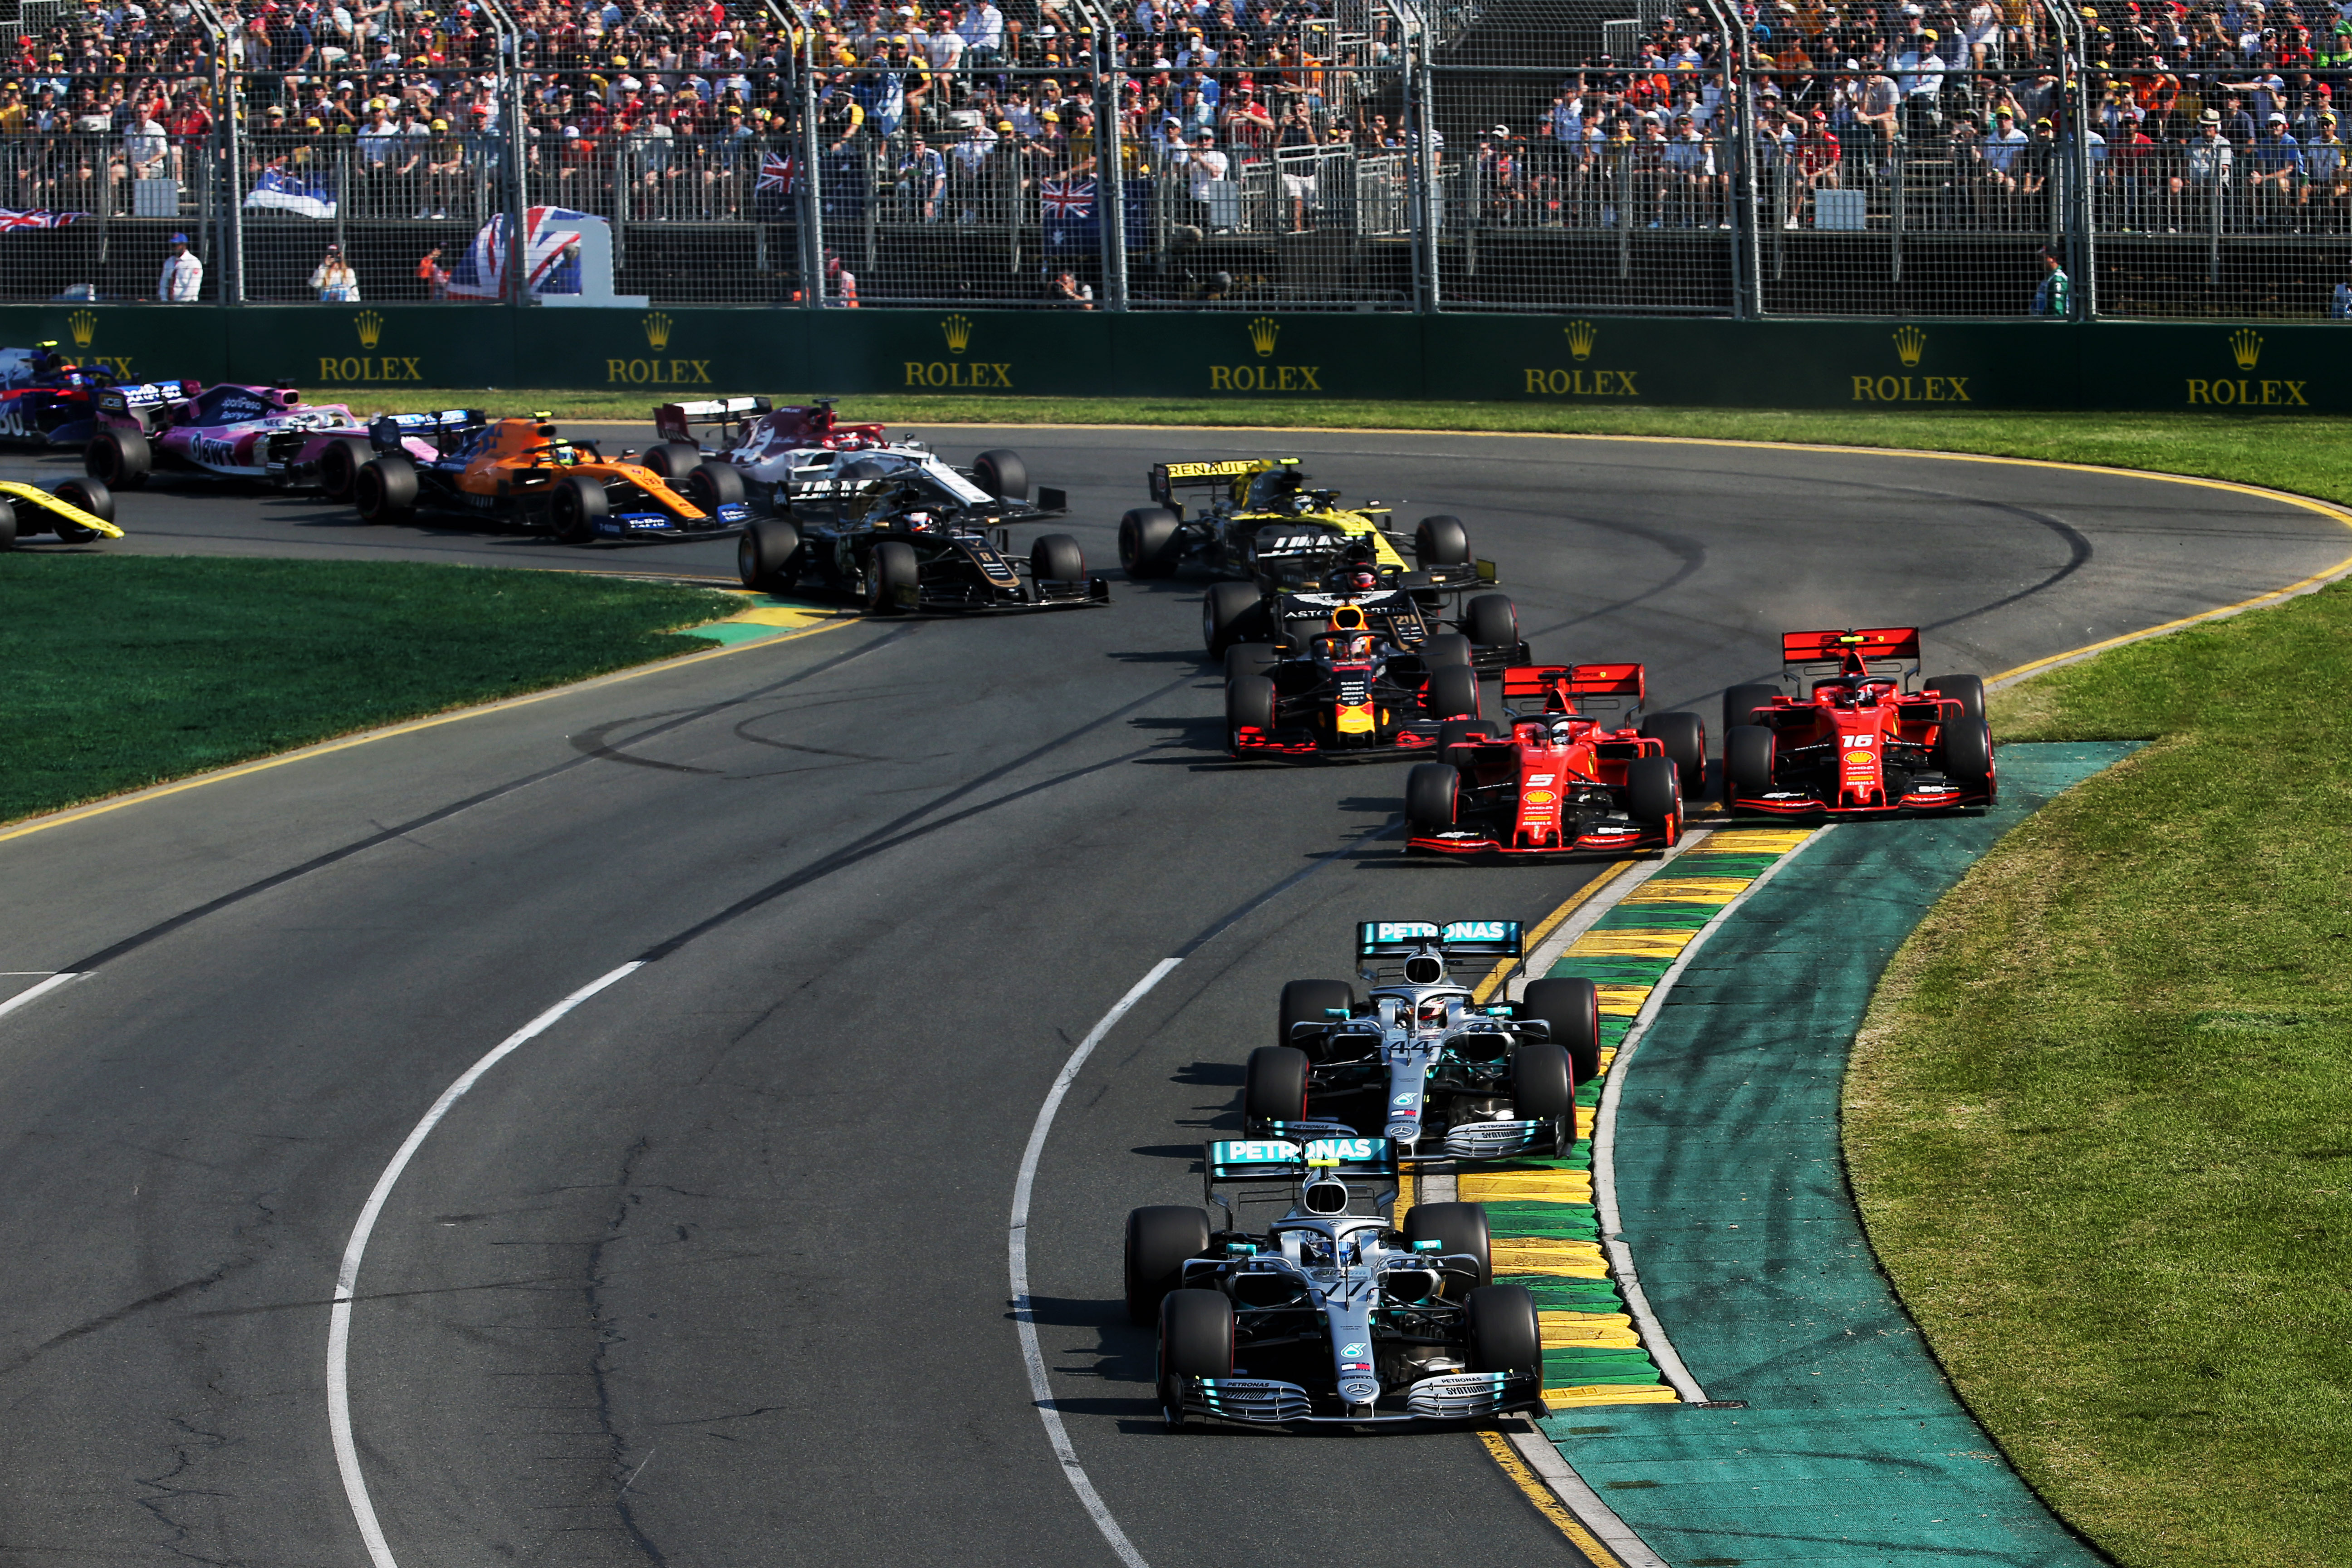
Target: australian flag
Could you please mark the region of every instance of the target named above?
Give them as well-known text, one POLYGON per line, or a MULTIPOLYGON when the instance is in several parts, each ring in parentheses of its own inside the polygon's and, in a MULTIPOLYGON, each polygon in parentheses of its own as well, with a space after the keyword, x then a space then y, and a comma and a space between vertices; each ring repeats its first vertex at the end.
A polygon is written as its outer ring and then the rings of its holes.
POLYGON ((319 219, 331 219, 336 216, 337 201, 332 184, 325 179, 312 181, 288 174, 282 169, 273 168, 263 171, 247 195, 244 204, 247 208, 279 209, 319 219))
POLYGON ((0 233, 37 229, 47 229, 62 227, 79 218, 90 216, 87 213, 42 209, 23 210, 0 208, 0 233))
MULTIPOLYGON (((562 253, 580 241, 580 224, 595 220, 580 212, 551 206, 532 206, 526 210, 528 292, 534 295, 579 293, 579 268, 576 259, 567 261, 562 253)), ((505 298, 509 285, 506 214, 501 213, 482 226, 451 271, 447 292, 453 297, 494 300, 505 298)))
POLYGON ((1092 248, 1100 245, 1096 182, 1092 177, 1068 176, 1043 181, 1040 186, 1040 205, 1045 243, 1049 248, 1073 247, 1092 248))

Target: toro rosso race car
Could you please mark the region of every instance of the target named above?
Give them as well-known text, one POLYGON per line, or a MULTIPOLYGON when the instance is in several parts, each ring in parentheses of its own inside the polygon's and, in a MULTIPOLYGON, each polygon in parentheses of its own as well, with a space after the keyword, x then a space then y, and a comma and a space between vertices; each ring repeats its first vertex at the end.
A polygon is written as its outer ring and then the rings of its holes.
POLYGON ((1679 842, 1687 799, 1704 790, 1706 743, 1702 720, 1679 711, 1643 717, 1644 671, 1639 664, 1517 667, 1503 676, 1506 732, 1486 721, 1449 725, 1440 738, 1443 759, 1416 764, 1406 779, 1408 850, 1454 854, 1542 855, 1672 847, 1679 842))
POLYGON ((1159 1205, 1129 1212, 1125 1242, 1126 1305, 1132 1321, 1158 1325, 1158 1401, 1171 1427, 1197 1415, 1255 1425, 1415 1423, 1487 1420, 1512 1412, 1549 1414, 1541 1394, 1541 1334, 1532 1294, 1521 1284, 1494 1284, 1487 1215, 1480 1204, 1416 1204, 1393 1224, 1397 1165, 1394 1147, 1384 1137, 1314 1135, 1215 1142, 1204 1146, 1203 1197, 1223 1212, 1223 1227, 1213 1230, 1206 1208, 1159 1205), (1275 1205, 1263 1229, 1244 1228, 1236 1210, 1275 1205))
POLYGON ((124 532, 113 523, 114 500, 101 482, 86 478, 63 481, 51 492, 18 481, 0 481, 0 550, 14 548, 20 540, 51 532, 62 542, 81 543, 99 538, 121 538, 124 532))
POLYGON ((1811 678, 1810 691, 1791 699, 1771 685, 1741 686, 1727 693, 1725 761, 1727 799, 1734 809, 1785 816, 1860 816, 1990 805, 1998 797, 1993 743, 1985 718, 1983 682, 1975 675, 1941 676, 1914 692, 1906 689, 1920 668, 1920 639, 1916 627, 1784 634, 1784 668, 1801 684, 1811 678))
POLYGON ((1522 1003, 1482 1005, 1447 972, 1454 960, 1520 957, 1522 934, 1517 921, 1367 921, 1358 927, 1359 974, 1371 988, 1360 1002, 1349 983, 1324 980, 1290 981, 1282 991, 1277 1017, 1278 1044, 1255 1049, 1245 1063, 1243 1111, 1245 1134, 1295 1139, 1311 1132, 1383 1132, 1403 1160, 1475 1160, 1569 1152, 1576 1139, 1575 1089, 1599 1071, 1598 993, 1590 979, 1544 979, 1532 982, 1522 1003))
POLYGON ((747 500, 758 510, 782 518, 841 520, 846 509, 856 509, 877 479, 919 478, 947 504, 1015 522, 1060 514, 1067 509, 1064 492, 1042 486, 1033 507, 1025 467, 1017 454, 1003 449, 982 452, 968 469, 949 465, 921 441, 890 441, 881 423, 840 423, 830 398, 804 405, 774 406, 767 398, 738 397, 662 405, 654 417, 663 443, 646 452, 646 462, 658 472, 681 476, 705 459, 715 458, 732 466, 741 477, 747 500), (718 435, 716 447, 701 446, 698 429, 718 435))
POLYGON ((1087 575, 1077 541, 1062 532, 1038 535, 1024 559, 1011 555, 1009 518, 1045 516, 1037 508, 1008 509, 940 465, 946 479, 929 468, 905 466, 871 474, 854 474, 856 488, 826 503, 831 519, 760 518, 749 524, 739 543, 739 575, 746 586, 774 593, 812 590, 855 596, 874 615, 1000 613, 1079 607, 1109 603, 1108 582, 1087 575))
POLYGON ((96 368, 86 369, 65 361, 53 342, 45 342, 30 349, 0 348, 0 442, 53 447, 80 447, 88 442, 95 430, 99 390, 115 384, 111 374, 96 368))
POLYGON ((471 412, 452 415, 380 418, 365 432, 374 454, 354 475, 352 492, 359 515, 369 523, 404 524, 421 512, 469 518, 551 533, 568 544, 725 537, 740 528, 749 515, 737 474, 724 464, 704 463, 676 480, 657 474, 624 453, 619 460, 604 460, 595 444, 566 441, 544 415, 493 420, 471 412), (409 447, 421 441, 431 455, 420 462, 409 447))

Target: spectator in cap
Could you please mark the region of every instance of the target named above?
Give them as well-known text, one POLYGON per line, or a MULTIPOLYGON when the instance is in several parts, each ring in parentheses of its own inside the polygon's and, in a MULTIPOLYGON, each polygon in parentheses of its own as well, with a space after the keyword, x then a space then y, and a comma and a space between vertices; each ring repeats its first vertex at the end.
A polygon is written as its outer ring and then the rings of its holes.
POLYGON ((2220 225, 2220 206, 2231 177, 2234 161, 2232 146, 2221 134, 2221 117, 2218 110, 2209 108, 2201 111, 2196 137, 2189 142, 2179 171, 2169 177, 2167 232, 2176 232, 2183 223, 2193 229, 2220 225))
POLYGON ((361 297, 357 275, 345 259, 339 244, 330 243, 325 247, 323 258, 309 282, 316 296, 322 302, 358 302, 361 297))
POLYGON ((2286 114, 2274 110, 2269 115, 2265 137, 2250 149, 2246 180, 2252 201, 2254 216, 2257 223, 2275 220, 2289 205, 2305 167, 2301 148, 2290 132, 2286 114))
POLYGON ((2331 110, 2322 110, 2316 117, 2316 133, 2304 144, 2305 181, 2298 201, 2306 212, 2315 198, 2326 215, 2337 220, 2327 223, 2329 228, 2341 228, 2340 214, 2347 205, 2347 192, 2352 192, 2352 166, 2347 166, 2347 153, 2352 153, 2338 138, 2336 115, 2331 110))
POLYGON ((190 249, 187 235, 176 232, 169 238, 170 253, 163 265, 159 280, 157 299, 166 302, 197 302, 202 291, 204 270, 201 261, 190 249))

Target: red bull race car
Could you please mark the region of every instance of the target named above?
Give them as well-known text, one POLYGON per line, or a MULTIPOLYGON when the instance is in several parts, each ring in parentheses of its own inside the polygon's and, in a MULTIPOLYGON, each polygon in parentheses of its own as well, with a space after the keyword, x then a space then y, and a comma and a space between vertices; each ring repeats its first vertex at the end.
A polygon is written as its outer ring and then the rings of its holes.
POLYGON ((1689 713, 1640 714, 1645 693, 1644 668, 1636 664, 1514 667, 1503 678, 1506 731, 1486 721, 1448 726, 1441 737, 1441 760, 1418 763, 1407 777, 1408 849, 1455 855, 1546 855, 1674 847, 1685 819, 1685 799, 1705 790, 1706 746, 1703 721, 1689 713))
POLYGON ((1773 815, 1846 817, 1949 810, 1991 805, 1998 796, 1994 749, 1985 713, 1983 682, 1974 675, 1940 676, 1910 691, 1920 667, 1920 638, 1916 627, 1798 632, 1783 635, 1784 668, 1804 693, 1791 698, 1772 685, 1738 686, 1727 694, 1725 759, 1728 802, 1735 810, 1773 815))

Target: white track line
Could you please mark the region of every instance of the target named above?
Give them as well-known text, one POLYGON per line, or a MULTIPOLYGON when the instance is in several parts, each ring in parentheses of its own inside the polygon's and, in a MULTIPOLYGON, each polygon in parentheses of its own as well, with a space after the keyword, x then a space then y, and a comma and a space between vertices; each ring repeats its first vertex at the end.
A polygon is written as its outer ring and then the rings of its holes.
POLYGON ((81 972, 62 972, 50 974, 47 978, 0 1004, 1 1016, 30 1003, 37 997, 58 989, 81 977, 81 972))
POLYGON ((1104 1539, 1128 1568, 1148 1568, 1148 1563, 1118 1523, 1081 1465, 1053 1398, 1033 1314, 1029 1288, 1026 1235, 1034 1181, 1053 1122, 1079 1070, 1108 1031, 1143 997, 1183 961, 1178 957, 1163 958, 1104 1016, 1067 1058, 1039 1110, 1017 1175, 1009 1226, 1009 1268, 1018 1333, 1036 1409, 1063 1473, 1104 1539))
POLYGON ((352 1300, 364 1252, 377 1219, 404 1169, 436 1125, 494 1065, 592 997, 645 965, 635 960, 614 969, 547 1009, 486 1054, 443 1092, 410 1133, 379 1177, 348 1240, 334 1289, 327 1361, 329 1418, 336 1459, 350 1507, 375 1568, 398 1568, 372 1503, 356 1448, 351 1412, 348 1360, 352 1300))

